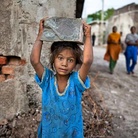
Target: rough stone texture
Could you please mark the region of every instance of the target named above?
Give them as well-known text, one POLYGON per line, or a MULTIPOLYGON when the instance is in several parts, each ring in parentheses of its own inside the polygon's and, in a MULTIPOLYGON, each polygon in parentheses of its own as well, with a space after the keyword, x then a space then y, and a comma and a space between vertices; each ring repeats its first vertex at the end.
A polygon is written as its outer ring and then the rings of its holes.
MULTIPOLYGON (((14 115, 24 111, 28 111, 28 98, 26 95, 26 88, 31 85, 34 87, 29 92, 33 94, 35 89, 36 93, 37 91, 41 92, 39 88, 34 81, 34 71, 30 63, 30 53, 38 31, 38 24, 40 19, 44 17, 50 17, 54 16, 63 17, 71 17, 69 18, 75 17, 76 0, 33 0, 29 1, 25 0, 14 0, 6 1, 0 0, 1 4, 0 5, 0 28, 1 32, 0 33, 0 55, 7 56, 16 56, 24 60, 21 61, 26 61, 26 64, 21 66, 21 65, 15 69, 15 75, 13 79, 7 80, 0 82, 0 98, 1 96, 0 103, 0 119, 9 117, 9 115, 11 119, 14 115)), ((51 43, 44 43, 42 53, 41 59, 44 66, 48 64, 48 60, 49 47, 51 43)), ((38 101, 41 95, 42 94, 38 93, 38 101)), ((1 66, 0 71, 1 73, 1 66)))
MULTIPOLYGON (((28 109, 28 105, 27 105, 28 103, 27 98, 24 94, 26 88, 26 84, 24 83, 27 83, 20 80, 22 78, 18 79, 17 77, 14 81, 14 79, 10 79, 2 82, 0 84, 0 119, 5 118, 9 118, 11 119, 14 115, 19 113, 23 111, 27 111, 28 109)), ((22 70, 20 67, 20 71, 22 70)))
POLYGON ((0 31, 1 29, 0 34, 0 53, 1 55, 4 51, 6 52, 9 47, 11 38, 11 31, 10 20, 11 12, 10 8, 12 4, 12 1, 5 1, 5 2, 1 0, 0 3, 1 1, 0 8, 0 31))
POLYGON ((51 17, 53 18, 48 18, 44 23, 44 30, 43 34, 41 38, 41 40, 48 42, 61 41, 70 41, 79 43, 83 44, 83 27, 82 20, 78 18, 77 19, 75 18, 56 17, 51 17))

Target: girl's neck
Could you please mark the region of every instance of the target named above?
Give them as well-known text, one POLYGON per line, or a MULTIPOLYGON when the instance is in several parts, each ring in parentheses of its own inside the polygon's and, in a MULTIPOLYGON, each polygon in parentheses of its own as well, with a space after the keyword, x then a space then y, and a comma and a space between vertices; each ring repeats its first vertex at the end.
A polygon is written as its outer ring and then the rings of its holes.
POLYGON ((65 92, 66 89, 68 84, 69 75, 64 76, 57 74, 56 73, 56 78, 58 86, 58 92, 61 93, 65 92))
POLYGON ((69 79, 69 75, 62 75, 56 74, 56 77, 57 81, 63 81, 63 82, 68 80, 69 79))

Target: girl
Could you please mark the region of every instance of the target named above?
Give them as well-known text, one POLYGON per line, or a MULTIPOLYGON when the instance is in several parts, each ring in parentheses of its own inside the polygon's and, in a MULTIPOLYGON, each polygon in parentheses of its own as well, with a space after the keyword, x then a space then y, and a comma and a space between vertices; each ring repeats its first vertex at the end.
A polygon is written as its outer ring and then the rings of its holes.
POLYGON ((41 19, 39 26, 39 32, 33 47, 30 58, 32 66, 33 66, 36 72, 35 79, 38 84, 41 88, 43 92, 42 95, 42 119, 38 129, 38 137, 41 138, 83 138, 83 128, 82 111, 81 100, 83 92, 90 87, 90 81, 87 75, 91 66, 93 58, 93 52, 91 44, 91 27, 84 22, 83 23, 85 39, 83 55, 83 61, 81 61, 81 54, 82 52, 79 46, 74 42, 54 42, 51 47, 51 59, 50 57, 52 71, 48 68, 44 67, 40 61, 41 48, 43 43, 40 39, 43 32, 44 26, 44 19, 41 19), (77 64, 81 64, 79 71, 73 71, 73 70, 77 64))

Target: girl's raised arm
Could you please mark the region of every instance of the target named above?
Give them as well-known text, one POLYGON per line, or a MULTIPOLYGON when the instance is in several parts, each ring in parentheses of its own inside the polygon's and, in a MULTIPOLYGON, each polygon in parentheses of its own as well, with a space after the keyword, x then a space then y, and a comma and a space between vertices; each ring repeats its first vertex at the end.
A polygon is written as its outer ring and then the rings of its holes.
POLYGON ((36 72, 36 73, 41 80, 42 76, 42 75, 44 71, 44 68, 40 61, 41 51, 43 43, 44 42, 40 39, 42 35, 44 28, 44 19, 42 19, 41 21, 40 19, 39 27, 39 31, 37 37, 33 46, 30 58, 31 63, 36 72))
POLYGON ((91 37, 91 26, 87 24, 84 22, 83 23, 84 32, 85 38, 84 46, 83 57, 83 62, 79 71, 79 74, 82 81, 85 82, 87 76, 90 68, 93 61, 93 49, 91 37))

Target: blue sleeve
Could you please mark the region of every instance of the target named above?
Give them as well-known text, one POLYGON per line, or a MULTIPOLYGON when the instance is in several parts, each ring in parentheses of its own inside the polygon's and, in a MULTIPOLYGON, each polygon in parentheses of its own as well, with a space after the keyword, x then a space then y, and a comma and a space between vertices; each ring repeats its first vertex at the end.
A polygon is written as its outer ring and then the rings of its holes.
POLYGON ((74 82, 78 89, 81 93, 85 91, 85 90, 90 88, 90 80, 88 76, 86 78, 85 82, 82 81, 79 75, 79 72, 74 72, 73 77, 74 75, 73 79, 74 77, 74 82))
POLYGON ((52 71, 47 68, 44 68, 44 73, 43 71, 42 79, 39 78, 37 74, 35 74, 35 78, 34 76, 36 82, 40 87, 42 89, 47 86, 45 85, 48 85, 48 80, 49 82, 52 71))

